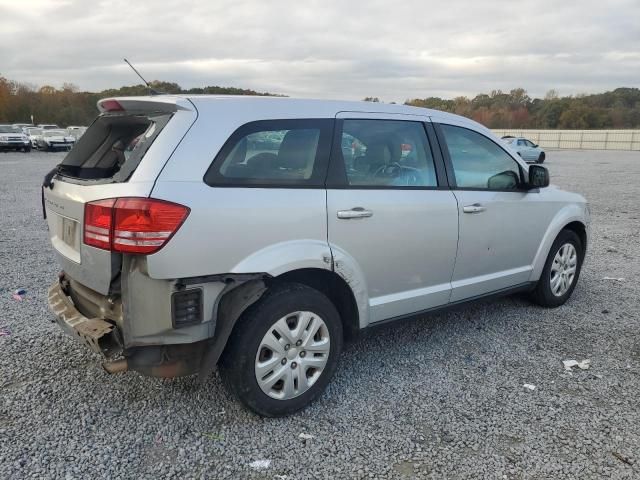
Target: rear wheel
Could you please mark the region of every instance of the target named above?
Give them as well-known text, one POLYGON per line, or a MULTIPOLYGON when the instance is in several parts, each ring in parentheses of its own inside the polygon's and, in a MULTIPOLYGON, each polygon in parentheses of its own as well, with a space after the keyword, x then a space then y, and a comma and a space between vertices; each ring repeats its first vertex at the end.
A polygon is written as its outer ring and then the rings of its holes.
POLYGON ((272 417, 285 416, 305 407, 320 395, 334 374, 342 347, 342 324, 338 313, 331 301, 320 292, 304 285, 291 283, 274 286, 267 291, 264 296, 244 313, 235 328, 220 362, 220 373, 228 389, 247 407, 260 415, 272 417))
POLYGON ((579 237, 575 232, 563 229, 555 240, 551 248, 541 276, 532 295, 535 302, 542 306, 553 308, 564 304, 572 294, 578 280, 583 259, 583 247, 579 237))

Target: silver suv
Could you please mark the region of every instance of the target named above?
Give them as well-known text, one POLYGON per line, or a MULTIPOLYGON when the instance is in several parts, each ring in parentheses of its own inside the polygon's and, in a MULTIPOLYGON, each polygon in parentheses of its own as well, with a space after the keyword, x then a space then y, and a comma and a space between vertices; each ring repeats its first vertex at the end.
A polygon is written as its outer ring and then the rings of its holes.
POLYGON ((263 416, 281 416, 302 408, 321 394, 335 371, 344 340, 373 325, 414 316, 491 295, 528 291, 537 303, 548 308, 564 304, 576 286, 587 245, 589 212, 583 197, 550 187, 546 168, 527 164, 488 130, 469 119, 436 111, 397 105, 255 97, 159 96, 100 100, 101 113, 65 159, 44 179, 43 203, 53 246, 63 270, 49 291, 49 304, 61 327, 105 358, 104 368, 110 373, 131 370, 160 378, 197 374, 204 380, 218 365, 223 380, 244 405, 263 416))

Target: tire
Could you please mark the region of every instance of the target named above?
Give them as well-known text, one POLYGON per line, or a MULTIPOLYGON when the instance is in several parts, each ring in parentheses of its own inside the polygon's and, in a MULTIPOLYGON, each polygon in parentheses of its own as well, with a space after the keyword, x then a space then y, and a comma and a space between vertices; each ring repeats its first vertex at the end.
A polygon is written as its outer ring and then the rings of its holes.
POLYGON ((541 152, 536 162, 537 164, 541 164, 544 163, 546 157, 544 152, 541 152))
MULTIPOLYGON (((568 230, 562 230, 554 242, 551 248, 540 278, 532 294, 532 298, 534 302, 544 307, 553 308, 563 305, 570 297, 578 281, 584 256, 584 252, 581 240, 575 232, 568 230), (566 287, 562 285, 562 276, 560 273, 563 269, 562 265, 558 264, 559 271, 554 271, 553 267, 556 260, 556 255, 561 254, 560 250, 564 248, 570 253, 572 247, 575 252, 575 266, 570 260, 566 260, 567 268, 575 267, 574 274, 570 281, 566 287), (554 294, 554 288, 551 282, 560 275, 560 285, 554 294)), ((568 282, 568 276, 564 275, 568 282)))
POLYGON ((336 370, 343 343, 343 335, 341 319, 333 303, 324 295, 318 291, 302 284, 288 283, 270 287, 262 298, 245 311, 234 328, 219 364, 219 370, 225 386, 245 407, 260 415, 268 417, 279 417, 291 414, 307 406, 321 395, 336 370), (305 338, 302 348, 290 342, 297 339, 292 330, 283 330, 293 328, 297 331, 306 322, 312 333, 321 322, 316 335, 310 334, 305 338), (323 368, 316 368, 310 365, 325 360, 323 368), (312 355, 303 350, 305 344, 314 349, 312 355), (266 346, 275 344, 280 353, 266 346), (261 374, 265 372, 259 385, 258 370, 261 374), (267 386, 276 380, 272 387, 267 386), (321 349, 327 353, 318 353, 321 349))
POLYGON ((31 152, 31 148, 30 146, 28 147, 24 147, 23 149, 24 153, 29 153, 31 152))

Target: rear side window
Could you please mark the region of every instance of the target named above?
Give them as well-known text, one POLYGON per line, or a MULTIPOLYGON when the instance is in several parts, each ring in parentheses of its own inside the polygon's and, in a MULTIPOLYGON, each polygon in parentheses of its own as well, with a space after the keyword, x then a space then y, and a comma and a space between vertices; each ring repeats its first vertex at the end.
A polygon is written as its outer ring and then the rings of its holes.
POLYGON ((332 124, 332 120, 324 119, 301 119, 299 120, 273 120, 252 122, 241 127, 233 134, 224 146, 205 175, 204 180, 208 185, 248 186, 323 186, 326 173, 332 124))
POLYGON ((123 182, 127 180, 136 168, 155 139, 170 120, 171 114, 107 114, 99 116, 91 125, 58 167, 58 174, 67 177, 88 180, 104 180, 112 182, 123 182))

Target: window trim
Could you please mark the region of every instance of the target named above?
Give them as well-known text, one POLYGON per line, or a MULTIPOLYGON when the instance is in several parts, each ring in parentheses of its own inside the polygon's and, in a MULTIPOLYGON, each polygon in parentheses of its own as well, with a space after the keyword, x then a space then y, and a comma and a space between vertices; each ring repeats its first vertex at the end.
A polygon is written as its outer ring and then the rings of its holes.
POLYGON ((426 121, 422 118, 414 120, 391 118, 348 117, 350 118, 336 118, 334 127, 332 147, 326 184, 326 189, 372 190, 449 190, 445 170, 445 166, 431 122, 426 121), (344 158, 342 152, 342 139, 344 120, 410 122, 422 125, 433 160, 435 170, 437 186, 356 185, 350 185, 347 177, 344 158))
POLYGON ((203 176, 203 182, 211 187, 238 188, 291 188, 324 189, 331 149, 334 119, 330 118, 284 118, 282 119, 266 119, 247 122, 236 129, 225 142, 214 158, 203 176), (296 129, 319 129, 320 133, 312 175, 309 179, 285 181, 281 179, 268 180, 264 179, 248 179, 225 177, 220 173, 220 167, 236 145, 242 138, 250 134, 262 131, 277 130, 293 130, 296 129))
POLYGON ((491 138, 476 130, 459 125, 451 124, 443 122, 433 122, 433 126, 441 149, 451 190, 468 191, 508 192, 517 192, 530 191, 526 186, 524 169, 520 163, 505 149, 491 138), (518 167, 520 175, 520 182, 516 189, 494 189, 474 187, 462 187, 458 186, 453 165, 445 136, 442 130, 442 125, 446 125, 471 131, 481 136, 490 141, 506 154, 518 167))

